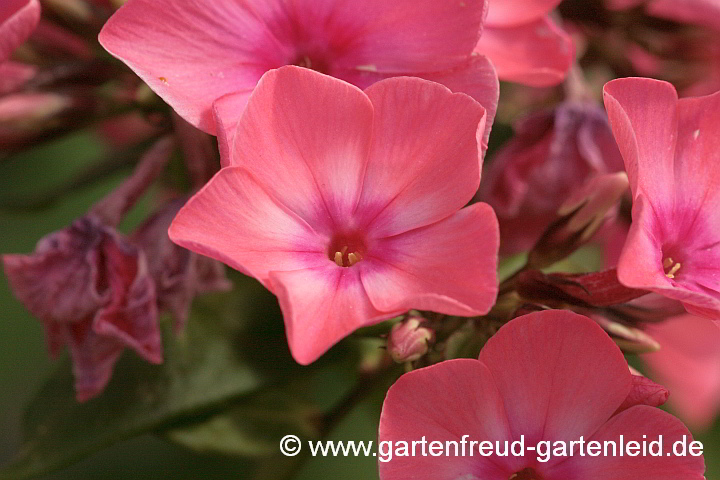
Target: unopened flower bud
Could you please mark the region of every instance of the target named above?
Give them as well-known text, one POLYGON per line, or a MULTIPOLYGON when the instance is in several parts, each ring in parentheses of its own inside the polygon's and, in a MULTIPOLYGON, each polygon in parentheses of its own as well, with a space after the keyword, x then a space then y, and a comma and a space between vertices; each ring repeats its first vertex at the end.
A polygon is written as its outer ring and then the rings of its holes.
POLYGON ((592 318, 607 332, 623 351, 633 353, 649 353, 657 351, 661 348, 660 344, 649 335, 641 330, 614 321, 601 316, 593 316, 592 318))
POLYGON ((589 241, 602 225, 611 209, 616 205, 629 187, 627 175, 623 172, 612 174, 607 174, 594 177, 587 182, 578 190, 558 209, 559 219, 549 227, 530 252, 528 260, 528 267, 539 269, 545 268, 565 258, 589 241))
POLYGON ((428 352, 430 344, 434 342, 435 336, 434 332, 423 325, 424 319, 412 316, 393 326, 388 339, 387 348, 394 361, 399 363, 416 361, 428 352))

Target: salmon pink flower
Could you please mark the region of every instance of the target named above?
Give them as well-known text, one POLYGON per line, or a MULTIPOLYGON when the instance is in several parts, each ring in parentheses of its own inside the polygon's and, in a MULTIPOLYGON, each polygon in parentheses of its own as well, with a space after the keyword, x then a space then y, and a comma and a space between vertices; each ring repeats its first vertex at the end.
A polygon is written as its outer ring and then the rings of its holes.
POLYGON ((40 19, 41 9, 39 0, 4 0, 0 5, 0 64, 9 59, 13 51, 27 39, 36 27, 40 19))
POLYGON ((347 83, 307 69, 290 66, 268 72, 259 83, 238 126, 230 167, 224 168, 181 209, 170 228, 170 238, 183 247, 211 257, 252 276, 277 295, 284 314, 290 348, 297 361, 307 365, 352 331, 414 308, 470 317, 488 312, 497 294, 496 272, 498 237, 497 220, 488 204, 476 204, 463 209, 479 186, 481 161, 479 142, 485 129, 485 109, 467 95, 452 93, 442 85, 415 78, 395 78, 378 82, 364 92, 347 83))
POLYGON ((227 144, 251 92, 265 71, 287 65, 299 65, 343 79, 363 89, 376 81, 392 76, 418 76, 445 84, 452 90, 470 94, 487 109, 487 133, 495 111, 499 89, 496 75, 487 58, 471 55, 480 35, 488 0, 372 0, 360 2, 353 0, 231 0, 222 1, 170 0, 129 0, 106 24, 99 38, 104 47, 131 67, 145 82, 191 124, 209 133, 219 134, 221 143, 227 144), (213 117, 213 103, 219 99, 217 109, 223 125, 218 128, 213 117))
POLYGON ((618 265, 618 279, 627 286, 652 291, 681 302, 689 313, 720 321, 720 161, 718 157, 720 142, 716 134, 720 127, 720 93, 705 97, 679 99, 672 84, 651 79, 629 78, 609 82, 604 89, 605 101, 614 134, 624 159, 633 195, 632 225, 618 265))
POLYGON ((668 387, 671 393, 668 406, 693 429, 702 430, 709 428, 720 413, 720 328, 714 322, 687 314, 661 322, 648 324, 645 329, 662 345, 660 350, 642 357, 654 378, 668 387))
POLYGON ((560 2, 560 0, 490 0, 488 15, 483 33, 475 51, 488 56, 494 64, 500 79, 538 87, 552 86, 561 83, 565 78, 575 58, 574 46, 571 37, 555 23, 548 15, 560 2))
POLYGON ((390 389, 385 400, 379 426, 379 442, 420 441, 424 438, 442 444, 441 456, 398 456, 379 465, 381 480, 541 480, 635 480, 638 476, 666 480, 703 480, 704 464, 702 457, 670 455, 673 443, 685 437, 692 442, 690 433, 677 418, 643 402, 657 403, 654 395, 637 395, 632 386, 648 387, 642 382, 635 382, 621 351, 596 323, 586 317, 570 312, 553 310, 533 313, 512 320, 487 342, 478 359, 460 359, 447 361, 403 375, 390 389), (606 441, 615 443, 617 447, 632 441, 656 441, 662 435, 662 456, 588 455, 591 442, 599 442, 602 453, 606 441), (503 445, 523 439, 525 443, 525 456, 510 454, 503 445), (493 452, 488 456, 481 455, 477 442, 470 457, 470 441, 491 442, 493 452), (447 442, 457 442, 459 450, 465 434, 466 455, 454 455, 454 446, 450 444, 450 455, 444 455, 447 442), (580 445, 568 446, 583 439, 585 456, 579 453, 580 445), (552 445, 552 456, 543 455, 544 445, 552 445), (556 449, 558 442, 566 446, 565 453, 556 449), (626 399, 642 402, 631 406, 626 399))

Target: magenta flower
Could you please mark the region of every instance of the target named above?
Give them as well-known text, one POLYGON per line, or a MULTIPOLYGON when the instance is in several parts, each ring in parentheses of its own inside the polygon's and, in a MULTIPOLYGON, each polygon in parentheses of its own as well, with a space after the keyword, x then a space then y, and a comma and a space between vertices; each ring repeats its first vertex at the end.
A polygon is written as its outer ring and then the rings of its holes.
POLYGON ((502 480, 634 480, 640 476, 662 480, 703 480, 704 464, 702 457, 669 456, 673 443, 686 435, 692 442, 690 433, 679 420, 657 408, 642 404, 630 406, 624 402, 629 398, 642 398, 633 392, 633 377, 620 350, 594 321, 568 311, 544 311, 517 318, 502 328, 483 348, 479 360, 467 359, 451 360, 403 375, 390 389, 384 403, 379 429, 379 441, 420 441, 424 435, 428 441, 461 443, 463 435, 468 435, 468 440, 497 442, 525 440, 525 456, 501 455, 481 456, 476 444, 473 456, 435 456, 398 456, 379 465, 381 480, 452 480, 465 479, 502 480), (663 439, 662 456, 589 456, 590 442, 613 441, 620 445, 620 434, 625 442, 663 439), (529 451, 527 447, 545 448, 540 442, 578 442, 582 436, 585 441, 585 456, 580 455, 576 443, 573 456, 555 453, 546 461, 539 461, 543 451, 529 451), (621 405, 628 408, 616 413, 621 405))
POLYGON ((0 64, 9 59, 13 51, 20 45, 26 41, 37 25, 40 19, 41 9, 40 4, 38 0, 3 0, 0 4, 0 64))
POLYGON ((374 0, 359 2, 352 0, 237 0, 215 1, 171 0, 130 0, 107 22, 99 37, 101 44, 111 53, 125 62, 157 93, 190 123, 207 132, 219 135, 221 142, 228 143, 250 94, 265 71, 287 65, 300 65, 343 79, 363 89, 381 79, 400 75, 418 76, 445 84, 452 90, 470 94, 487 109, 487 134, 496 108, 498 93, 497 77, 487 58, 471 55, 480 35, 488 0, 374 0), (223 125, 218 128, 213 117, 213 103, 219 99, 217 107, 223 125))
POLYGON ((605 102, 616 139, 624 159, 633 195, 633 222, 618 265, 618 279, 627 286, 652 291, 681 302, 689 313, 720 321, 720 163, 717 159, 720 142, 716 134, 719 127, 720 94, 679 100, 673 85, 652 79, 631 78, 612 81, 605 85, 605 102))
POLYGON ((565 78, 575 58, 575 50, 571 37, 555 23, 548 15, 560 2, 560 0, 489 0, 489 11, 484 30, 475 51, 488 56, 497 70, 500 79, 538 87, 552 86, 561 83, 565 78))
POLYGON ((498 235, 496 219, 489 205, 479 204, 460 210, 472 197, 480 182, 481 155, 479 141, 485 129, 485 109, 465 94, 453 94, 440 84, 409 78, 387 79, 368 88, 365 93, 350 84, 307 69, 290 66, 268 72, 258 85, 239 124, 231 161, 179 212, 170 229, 170 239, 184 247, 219 260, 255 278, 279 297, 291 350, 298 363, 309 364, 351 331, 415 308, 466 316, 486 313, 495 301, 498 235))
POLYGON ((687 314, 661 322, 647 325, 646 331, 661 344, 661 350, 642 357, 654 378, 668 387, 671 392, 669 405, 677 415, 691 427, 697 430, 705 430, 711 426, 720 413, 720 328, 714 322, 687 314))

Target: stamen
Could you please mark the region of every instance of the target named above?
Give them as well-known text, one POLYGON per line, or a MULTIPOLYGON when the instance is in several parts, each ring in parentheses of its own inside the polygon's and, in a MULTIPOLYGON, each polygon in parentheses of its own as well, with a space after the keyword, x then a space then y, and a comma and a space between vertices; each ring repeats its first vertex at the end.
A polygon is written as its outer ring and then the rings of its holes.
POLYGON ((356 263, 360 261, 360 259, 356 253, 350 253, 348 256, 348 261, 350 266, 352 266, 356 264, 356 263))
POLYGON ((670 279, 675 279, 675 274, 679 271, 681 267, 681 263, 675 261, 670 257, 666 257, 663 262, 663 267, 666 272, 666 277, 670 279))
POLYGON ((334 256, 334 260, 337 265, 341 267, 343 267, 343 253, 338 251, 339 252, 335 252, 334 256))

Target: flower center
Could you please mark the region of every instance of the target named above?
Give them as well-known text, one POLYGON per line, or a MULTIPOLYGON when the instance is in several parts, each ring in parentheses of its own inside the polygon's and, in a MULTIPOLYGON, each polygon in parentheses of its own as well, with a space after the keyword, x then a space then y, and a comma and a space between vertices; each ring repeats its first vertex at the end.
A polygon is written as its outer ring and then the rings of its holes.
POLYGON ((358 232, 353 233, 336 235, 331 241, 328 250, 328 258, 340 267, 351 267, 364 259, 366 252, 366 245, 363 238, 358 232))
POLYGON ((321 73, 328 73, 328 66, 327 62, 323 57, 323 56, 316 53, 299 52, 294 61, 290 64, 317 71, 321 73))
POLYGON ((672 257, 667 256, 663 261, 663 267, 666 277, 671 278, 669 279, 674 279, 676 274, 677 274, 681 267, 681 262, 675 262, 672 257))
POLYGON ((542 480, 542 477, 538 474, 531 468, 527 468, 511 475, 508 480, 542 480))

